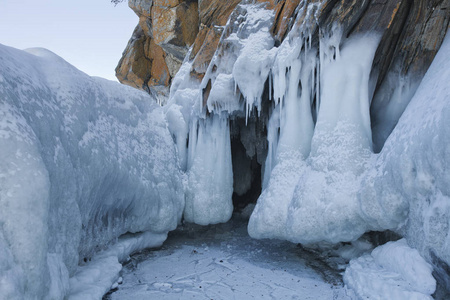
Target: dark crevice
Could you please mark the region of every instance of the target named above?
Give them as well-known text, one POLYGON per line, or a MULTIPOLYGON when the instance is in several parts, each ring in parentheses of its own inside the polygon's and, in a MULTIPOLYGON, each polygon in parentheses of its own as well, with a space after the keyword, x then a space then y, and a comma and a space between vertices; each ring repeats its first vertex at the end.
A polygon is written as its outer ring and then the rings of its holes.
POLYGON ((237 212, 242 209, 250 203, 256 203, 262 191, 262 179, 263 165, 265 162, 267 154, 267 125, 272 103, 269 99, 269 78, 265 83, 265 87, 263 91, 260 114, 255 107, 246 121, 245 115, 234 115, 231 120, 230 126, 231 138, 231 147, 233 170, 234 191, 232 196, 234 208, 237 212))

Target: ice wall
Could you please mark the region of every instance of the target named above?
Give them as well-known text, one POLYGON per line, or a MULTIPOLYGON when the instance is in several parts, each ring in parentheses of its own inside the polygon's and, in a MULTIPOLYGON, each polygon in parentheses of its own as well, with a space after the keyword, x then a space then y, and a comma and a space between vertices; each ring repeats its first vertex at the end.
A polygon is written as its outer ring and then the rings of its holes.
POLYGON ((98 78, 92 78, 77 70, 59 57, 44 49, 31 49, 26 52, 0 45, 0 277, 0 299, 61 299, 69 288, 68 277, 74 274, 79 262, 105 247, 126 232, 150 231, 164 233, 175 228, 180 220, 184 204, 184 193, 175 150, 163 112, 148 95, 130 88, 98 78))
POLYGON ((406 238, 409 244, 415 247, 431 262, 434 254, 450 266, 450 174, 449 170, 450 154, 450 128, 449 124, 450 112, 450 63, 448 59, 450 52, 450 38, 448 34, 438 53, 415 94, 386 143, 380 155, 376 157, 376 164, 367 177, 365 185, 360 189, 360 199, 367 199, 361 207, 363 212, 374 221, 379 217, 373 214, 369 203, 380 203, 385 209, 379 214, 390 215, 392 211, 401 211, 408 214, 408 219, 397 218, 397 223, 401 225, 400 231, 406 238))

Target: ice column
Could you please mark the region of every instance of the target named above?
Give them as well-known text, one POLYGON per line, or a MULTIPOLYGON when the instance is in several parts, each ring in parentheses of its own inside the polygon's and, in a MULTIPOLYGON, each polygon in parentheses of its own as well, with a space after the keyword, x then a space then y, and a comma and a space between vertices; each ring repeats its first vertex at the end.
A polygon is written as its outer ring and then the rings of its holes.
POLYGON ((233 185, 233 179, 230 138, 230 133, 228 115, 224 113, 224 115, 212 114, 205 119, 200 118, 193 121, 190 129, 188 155, 188 184, 186 194, 186 205, 184 215, 186 221, 195 223, 201 225, 205 225, 225 222, 230 219, 233 209, 232 201, 233 185))
POLYGON ((342 41, 342 33, 338 27, 333 27, 329 33, 320 35, 319 54, 316 59, 316 50, 310 48, 307 38, 291 39, 283 42, 277 55, 273 73, 274 100, 279 111, 271 117, 268 130, 269 152, 265 167, 264 184, 265 188, 251 217, 248 228, 251 236, 257 238, 275 238, 286 239, 294 242, 311 243, 322 241, 335 242, 355 239, 368 229, 360 213, 357 193, 362 175, 372 154, 372 142, 369 109, 369 78, 373 57, 378 44, 379 38, 375 36, 358 36, 342 41), (313 117, 317 113, 317 121, 314 129, 313 117))
POLYGON ((311 110, 311 104, 314 97, 314 71, 316 67, 315 49, 305 47, 304 51, 300 51, 304 40, 301 36, 300 38, 288 40, 280 47, 273 70, 273 82, 275 107, 268 125, 268 141, 269 146, 265 169, 263 185, 263 192, 259 199, 258 204, 250 220, 248 229, 251 236, 258 238, 277 238, 284 239, 286 235, 286 228, 285 224, 290 203, 304 163, 305 158, 309 155, 314 126, 311 110))

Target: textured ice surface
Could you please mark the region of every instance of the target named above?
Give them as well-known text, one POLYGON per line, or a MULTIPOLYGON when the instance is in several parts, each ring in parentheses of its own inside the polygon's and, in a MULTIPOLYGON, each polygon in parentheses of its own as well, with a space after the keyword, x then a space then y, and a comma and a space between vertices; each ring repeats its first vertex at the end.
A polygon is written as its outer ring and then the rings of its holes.
POLYGON ((420 255, 416 249, 413 249, 408 246, 405 239, 394 242, 390 242, 373 250, 371 254, 367 254, 355 259, 351 260, 349 267, 345 270, 344 281, 346 286, 354 291, 357 296, 361 299, 394 299, 398 300, 421 299, 432 299, 431 294, 433 294, 436 288, 436 282, 432 275, 432 266, 425 261, 420 255))
POLYGON ((97 254, 85 264, 79 267, 75 275, 70 278, 70 290, 67 298, 70 300, 92 300, 101 299, 104 294, 110 290, 119 279, 119 273, 122 269, 122 263, 126 261, 132 253, 145 249, 159 247, 167 239, 167 234, 156 234, 149 232, 138 234, 129 234, 122 237, 110 248, 97 254))
POLYGON ((166 232, 176 227, 184 206, 184 194, 175 149, 163 113, 147 94, 98 78, 89 77, 49 51, 42 49, 31 49, 26 52, 0 45, 0 283, 0 298, 17 299, 30 299, 39 298, 60 299, 68 288, 68 274, 73 275, 80 259, 90 256, 124 233, 143 231, 166 232))

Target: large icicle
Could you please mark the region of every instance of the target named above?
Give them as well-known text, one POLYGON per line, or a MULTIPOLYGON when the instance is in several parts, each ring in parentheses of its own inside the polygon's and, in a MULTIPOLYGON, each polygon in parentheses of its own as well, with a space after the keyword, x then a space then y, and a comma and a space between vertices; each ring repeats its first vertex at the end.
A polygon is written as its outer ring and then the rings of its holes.
POLYGON ((186 221, 202 225, 219 223, 229 221, 233 210, 232 200, 233 186, 233 178, 231 154, 230 134, 228 118, 228 115, 221 116, 213 113, 209 118, 194 120, 190 130, 190 135, 188 161, 188 184, 186 194, 186 205, 184 215, 186 221))
POLYGON ((268 134, 269 149, 266 161, 263 185, 264 190, 258 201, 259 203, 249 223, 249 233, 254 237, 268 237, 285 238, 285 227, 284 222, 287 217, 287 209, 291 200, 305 158, 309 155, 314 127, 311 111, 311 100, 314 96, 314 91, 311 81, 316 65, 315 50, 308 49, 301 53, 302 38, 285 41, 280 48, 273 71, 274 75, 274 98, 278 103, 269 121, 268 134), (258 229, 265 227, 264 234, 258 229))
MULTIPOLYGON (((332 31, 321 38, 318 64, 315 58, 315 51, 309 49, 306 39, 284 42, 279 51, 275 64, 273 88, 275 100, 280 102, 280 114, 279 119, 280 135, 278 140, 270 136, 274 129, 268 128, 269 137, 269 157, 266 163, 264 183, 266 188, 259 199, 249 224, 249 234, 255 238, 269 237, 286 239, 296 242, 308 243, 322 241, 335 242, 354 239, 368 229, 359 213, 357 193, 359 178, 370 157, 372 148, 369 109, 370 104, 368 87, 371 64, 379 39, 373 36, 360 36, 343 42, 341 47, 341 31, 335 26, 332 31), (312 106, 315 95, 318 109, 316 129, 314 129, 312 115, 312 106), (313 82, 317 76, 320 89, 315 90, 313 82), (302 53, 293 59, 292 55, 299 52, 298 48, 303 46, 302 53), (319 65, 319 75, 314 77, 316 65, 319 65), (273 149, 277 149, 277 154, 270 153, 273 149), (272 142, 279 142, 275 147, 272 142)), ((271 122, 269 126, 276 126, 275 122, 271 122)))
POLYGON ((367 230, 367 225, 360 215, 357 194, 360 178, 371 155, 371 140, 368 85, 371 66, 374 54, 379 41, 377 37, 371 36, 362 36, 346 41, 340 54, 336 47, 336 60, 332 61, 322 69, 322 91, 320 108, 311 147, 311 153, 307 162, 310 167, 306 169, 298 183, 290 206, 286 224, 288 239, 296 242, 309 243, 323 241, 335 242, 355 239, 367 230))

